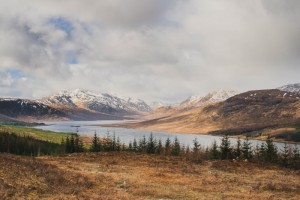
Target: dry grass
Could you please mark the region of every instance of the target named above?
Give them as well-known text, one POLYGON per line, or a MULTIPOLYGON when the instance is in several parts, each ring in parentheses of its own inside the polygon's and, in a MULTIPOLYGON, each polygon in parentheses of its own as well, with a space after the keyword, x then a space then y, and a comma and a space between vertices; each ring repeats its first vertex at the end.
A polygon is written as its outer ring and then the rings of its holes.
POLYGON ((299 172, 282 169, 275 167, 263 167, 253 163, 222 161, 205 162, 200 164, 193 164, 181 158, 145 155, 129 153, 90 153, 88 154, 75 154, 57 157, 40 157, 35 159, 4 154, 0 154, 0 196, 6 199, 300 199, 300 176, 299 172))

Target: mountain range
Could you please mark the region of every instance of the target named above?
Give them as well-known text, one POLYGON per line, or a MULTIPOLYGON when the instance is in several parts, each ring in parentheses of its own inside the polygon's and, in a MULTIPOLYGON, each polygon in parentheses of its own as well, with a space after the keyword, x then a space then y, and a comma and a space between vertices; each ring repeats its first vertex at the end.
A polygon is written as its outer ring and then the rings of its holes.
POLYGON ((222 132, 248 132, 263 129, 269 127, 291 125, 300 124, 300 93, 291 92, 278 90, 279 89, 272 89, 270 90, 260 90, 250 91, 233 96, 224 101, 213 103, 202 107, 198 107, 181 112, 174 113, 165 116, 132 123, 122 124, 123 127, 152 130, 180 133, 187 133, 204 134, 222 132))
POLYGON ((22 99, 4 98, 0 99, 0 113, 4 116, 12 118, 30 121, 60 120, 100 120, 129 119, 133 119, 152 111, 152 108, 142 100, 138 99, 137 100, 130 98, 122 98, 105 93, 97 93, 85 90, 76 89, 72 91, 63 91, 53 95, 35 100, 22 99))
POLYGON ((63 91, 53 95, 37 99, 26 99, 0 98, 0 121, 6 121, 19 120, 33 122, 39 121, 70 120, 107 120, 138 119, 143 121, 129 126, 145 129, 197 133, 207 133, 212 131, 240 129, 249 129, 257 127, 271 126, 275 124, 296 123, 299 118, 299 112, 300 84, 291 84, 276 89, 251 91, 241 94, 234 90, 217 90, 204 95, 191 96, 177 105, 167 105, 157 102, 147 104, 144 100, 129 98, 123 98, 110 94, 93 92, 86 90, 63 91))

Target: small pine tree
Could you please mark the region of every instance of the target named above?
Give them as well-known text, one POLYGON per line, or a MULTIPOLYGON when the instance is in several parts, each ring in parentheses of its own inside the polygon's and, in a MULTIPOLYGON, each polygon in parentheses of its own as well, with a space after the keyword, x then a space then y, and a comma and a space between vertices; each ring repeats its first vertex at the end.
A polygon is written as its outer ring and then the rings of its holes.
POLYGON ((217 159, 219 159, 219 156, 220 152, 218 150, 218 146, 216 142, 217 141, 214 141, 210 150, 210 158, 214 160, 217 159))
POLYGON ((236 146, 234 150, 234 156, 236 159, 240 159, 240 158, 242 154, 242 146, 240 138, 238 138, 237 141, 236 146))
POLYGON ((244 159, 251 159, 252 157, 251 143, 249 142, 249 138, 248 135, 244 141, 243 140, 242 151, 242 155, 244 159))
POLYGON ((160 140, 159 138, 158 143, 156 150, 156 154, 161 154, 163 152, 163 148, 161 138, 160 140))
POLYGON ((201 146, 197 140, 197 139, 196 137, 193 141, 193 147, 192 151, 193 149, 191 160, 193 160, 195 162, 200 162, 201 160, 202 159, 200 153, 201 153, 200 149, 201 151, 201 146))
POLYGON ((172 146, 171 154, 174 156, 179 156, 180 152, 180 145, 179 141, 177 137, 175 137, 174 142, 172 146))
POLYGON ((138 145, 136 140, 134 137, 133 146, 133 150, 134 152, 138 152, 139 148, 138 150, 138 145))
POLYGON ((278 152, 277 148, 274 144, 273 141, 272 141, 270 136, 269 135, 266 141, 266 161, 273 163, 277 162, 278 157, 277 152, 278 152))
POLYGON ((223 138, 222 138, 220 147, 221 153, 221 159, 230 159, 232 154, 232 150, 230 146, 230 141, 227 133, 223 138))
POLYGON ((292 153, 292 160, 291 158, 293 168, 298 169, 300 169, 300 152, 298 147, 295 143, 292 153))
POLYGON ((144 154, 147 150, 147 141, 145 135, 143 137, 139 142, 139 147, 138 148, 140 152, 144 152, 144 154))
POLYGON ((169 137, 168 137, 166 141, 165 142, 165 155, 170 155, 171 147, 171 141, 169 137))
POLYGON ((290 155, 291 157, 289 146, 288 147, 287 143, 285 143, 283 149, 281 151, 281 163, 284 167, 288 167, 289 165, 290 155))
POLYGON ((200 150, 200 145, 197 140, 197 139, 196 137, 193 141, 193 153, 194 155, 198 155, 198 154, 200 150))
POLYGON ((147 153, 150 154, 154 154, 156 150, 156 143, 154 139, 153 134, 151 133, 148 139, 147 146, 147 153))
POLYGON ((99 139, 96 133, 97 132, 95 132, 92 142, 90 149, 91 152, 99 152, 100 151, 99 144, 99 139))
POLYGON ((266 148, 264 143, 262 143, 259 149, 259 160, 263 162, 267 161, 266 160, 266 156, 267 158, 266 153, 266 148))
POLYGON ((128 147, 128 151, 133 151, 133 149, 132 142, 130 140, 128 147))
POLYGON ((116 151, 121 151, 122 149, 122 147, 120 146, 122 146, 121 143, 120 139, 121 138, 117 137, 116 144, 116 151))
POLYGON ((71 134, 70 141, 70 153, 74 153, 75 151, 75 141, 74 134, 71 134))

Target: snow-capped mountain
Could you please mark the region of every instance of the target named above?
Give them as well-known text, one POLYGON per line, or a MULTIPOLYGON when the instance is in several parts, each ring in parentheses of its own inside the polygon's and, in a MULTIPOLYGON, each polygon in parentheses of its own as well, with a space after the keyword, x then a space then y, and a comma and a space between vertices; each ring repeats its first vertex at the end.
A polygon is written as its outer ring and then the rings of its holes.
POLYGON ((187 108, 198 107, 205 106, 209 104, 219 102, 224 101, 233 96, 239 94, 239 92, 235 90, 226 90, 222 89, 224 90, 218 90, 211 92, 204 96, 192 96, 187 99, 180 104, 180 107, 187 108))
POLYGON ((151 106, 152 110, 155 110, 159 108, 164 107, 171 106, 171 104, 164 103, 159 101, 155 101, 150 103, 150 108, 151 106))
POLYGON ((93 111, 112 114, 113 113, 146 113, 152 111, 151 107, 146 104, 143 100, 137 99, 137 100, 130 98, 120 98, 116 96, 110 94, 104 93, 97 93, 86 90, 77 89, 72 91, 63 91, 51 96, 40 99, 39 101, 47 105, 58 107, 63 107, 63 106, 67 107, 88 109, 93 111))
POLYGON ((42 118, 46 116, 49 117, 66 117, 65 113, 61 112, 61 111, 33 100, 24 99, 4 98, 0 98, 0 114, 5 115, 9 117, 13 117, 17 118, 26 116, 27 117, 37 117, 42 118))
POLYGON ((287 85, 277 88, 278 89, 282 91, 290 92, 299 93, 300 93, 300 83, 295 83, 297 84, 291 84, 287 85))

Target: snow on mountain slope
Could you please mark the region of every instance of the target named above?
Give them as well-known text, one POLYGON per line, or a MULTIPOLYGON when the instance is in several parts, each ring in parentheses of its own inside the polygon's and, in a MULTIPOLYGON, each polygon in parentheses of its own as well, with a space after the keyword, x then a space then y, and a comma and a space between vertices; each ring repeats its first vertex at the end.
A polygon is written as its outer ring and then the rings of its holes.
POLYGON ((84 108, 95 111, 99 112, 108 113, 115 113, 119 112, 128 113, 144 113, 149 112, 152 110, 143 100, 137 99, 137 100, 130 98, 124 99, 126 98, 121 98, 105 93, 97 93, 86 90, 81 90, 77 89, 72 91, 63 91, 49 97, 44 98, 39 100, 41 102, 47 105, 58 106, 63 106, 84 108))
POLYGON ((199 107, 204 106, 209 104, 223 101, 233 96, 238 94, 239 92, 235 90, 218 90, 211 92, 204 96, 192 96, 187 99, 180 104, 180 107, 186 108, 199 107))
POLYGON ((46 105, 42 104, 41 102, 37 102, 33 100, 23 99, 4 98, 0 98, 0 114, 5 115, 9 117, 47 117, 45 116, 52 117, 65 117, 65 113, 61 112, 61 111, 46 105))
POLYGON ((300 83, 295 83, 297 84, 291 84, 287 85, 277 88, 278 89, 282 91, 290 92, 299 93, 300 93, 300 83))

